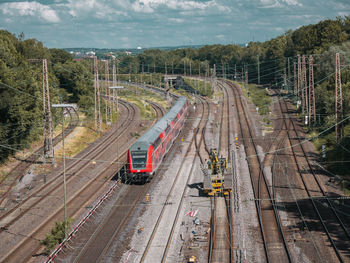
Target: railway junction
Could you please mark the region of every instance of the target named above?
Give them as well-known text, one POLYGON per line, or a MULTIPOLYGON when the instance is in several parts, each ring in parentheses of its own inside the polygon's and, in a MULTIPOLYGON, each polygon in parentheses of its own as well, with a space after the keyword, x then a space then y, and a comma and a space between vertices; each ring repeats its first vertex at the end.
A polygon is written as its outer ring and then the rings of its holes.
MULTIPOLYGON (((0 213, 1 262, 350 262, 350 223, 347 219, 349 204, 347 198, 340 202, 341 194, 318 167, 312 144, 307 139, 293 104, 277 89, 267 91, 273 99, 273 131, 267 132, 255 108, 248 103, 239 84, 225 79, 217 78, 213 87, 219 95, 217 101, 193 94, 188 95, 189 104, 188 115, 181 130, 150 183, 134 183, 120 180, 120 173, 126 173, 124 165, 127 161, 127 152, 131 145, 169 111, 155 102, 147 101, 156 116, 154 120, 142 121, 140 109, 126 100, 120 100, 121 116, 101 138, 67 162, 67 215, 74 220, 65 241, 47 256, 40 242, 56 222, 63 218, 64 210, 62 200, 63 192, 61 181, 63 168, 59 166, 47 175, 46 182, 20 194, 22 199, 11 203, 11 186, 6 186, 9 194, 0 201, 8 207, 0 213)), ((162 95, 169 108, 180 95, 155 87, 132 83, 140 89, 147 89, 162 95)))

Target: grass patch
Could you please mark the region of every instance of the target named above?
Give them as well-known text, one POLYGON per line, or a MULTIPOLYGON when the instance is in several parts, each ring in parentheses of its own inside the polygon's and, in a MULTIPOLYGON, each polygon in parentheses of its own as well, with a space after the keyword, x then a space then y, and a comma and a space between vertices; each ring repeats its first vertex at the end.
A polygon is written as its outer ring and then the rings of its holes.
POLYGON ((239 85, 241 88, 245 97, 248 99, 248 102, 254 104, 258 109, 258 113, 263 117, 263 121, 268 125, 272 122, 269 116, 270 114, 270 107, 272 104, 272 100, 266 89, 258 86, 259 85, 253 84, 248 84, 248 88, 244 88, 242 83, 242 85, 236 82, 234 82, 234 83, 239 85))
POLYGON ((185 83, 186 84, 190 86, 195 90, 201 95, 211 98, 213 97, 213 91, 212 87, 210 83, 202 80, 189 78, 183 78, 185 83))
POLYGON ((156 117, 153 108, 145 101, 151 101, 160 105, 165 109, 169 108, 168 107, 167 102, 159 95, 149 91, 148 90, 129 85, 126 85, 125 89, 121 90, 121 92, 117 94, 121 98, 132 103, 133 103, 139 107, 141 114, 142 119, 147 119, 152 120, 156 117))
MULTIPOLYGON (((324 166, 333 174, 340 176, 343 180, 342 185, 344 188, 344 192, 349 195, 350 193, 350 162, 349 164, 350 156, 350 125, 346 125, 344 129, 344 138, 336 142, 335 139, 335 132, 333 131, 323 136, 315 138, 313 142, 318 152, 322 154, 322 145, 325 145, 325 149, 326 157, 322 159, 324 166)), ((309 131, 309 134, 311 137, 317 135, 322 129, 309 131)))
MULTIPOLYGON (((68 157, 72 157, 74 156, 83 150, 91 143, 98 139, 100 135, 94 131, 94 120, 87 120, 85 116, 81 114, 80 119, 84 121, 84 127, 76 127, 72 133, 65 138, 65 155, 68 157)), ((62 158, 62 153, 61 142, 58 145, 59 148, 55 151, 55 157, 62 158)), ((103 123, 102 128, 104 130, 110 127, 103 123)))
POLYGON ((152 73, 150 74, 118 74, 117 77, 118 81, 130 81, 136 83, 143 83, 152 85, 160 87, 164 87, 163 78, 163 74, 157 73, 152 73))

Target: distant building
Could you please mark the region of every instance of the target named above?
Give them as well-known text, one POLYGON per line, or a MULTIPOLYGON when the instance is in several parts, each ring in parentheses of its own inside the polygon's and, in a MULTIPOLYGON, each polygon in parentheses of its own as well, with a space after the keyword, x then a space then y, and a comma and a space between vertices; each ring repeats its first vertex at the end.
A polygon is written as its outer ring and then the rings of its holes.
POLYGON ((90 56, 95 56, 95 52, 93 51, 89 51, 85 53, 87 54, 85 55, 90 56))
POLYGON ((139 46, 138 48, 137 46, 137 50, 141 50, 143 48, 139 46))
POLYGON ((125 51, 126 56, 127 55, 131 55, 133 53, 130 51, 125 51))

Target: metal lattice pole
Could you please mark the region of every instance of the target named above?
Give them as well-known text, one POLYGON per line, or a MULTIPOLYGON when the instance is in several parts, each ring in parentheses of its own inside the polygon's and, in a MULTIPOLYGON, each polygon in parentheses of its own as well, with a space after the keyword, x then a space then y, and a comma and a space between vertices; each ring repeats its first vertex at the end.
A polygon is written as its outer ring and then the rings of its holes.
POLYGON ((257 63, 258 77, 258 83, 260 86, 260 66, 259 55, 257 55, 257 63))
POLYGON ((296 64, 294 61, 294 93, 293 91, 294 95, 297 95, 297 73, 296 68, 296 64))
POLYGON ((300 98, 302 97, 301 88, 301 61, 299 53, 297 56, 297 92, 296 92, 298 97, 300 98))
POLYGON ((51 107, 50 100, 49 83, 48 78, 47 59, 43 59, 42 61, 43 69, 43 103, 44 125, 44 132, 43 130, 44 138, 44 159, 45 161, 47 157, 51 159, 52 163, 55 163, 54 156, 54 150, 52 140, 53 135, 51 107))
POLYGON ((236 81, 237 73, 237 67, 235 66, 237 66, 235 63, 234 74, 234 78, 236 81))
POLYGON ((288 58, 287 61, 287 88, 289 93, 289 90, 291 86, 291 77, 290 62, 290 58, 288 58))
MULTIPOLYGON (((116 77, 116 73, 115 58, 113 58, 112 74, 113 87, 114 86, 118 85, 117 84, 116 77)), ((116 92, 114 88, 112 92, 113 102, 113 112, 115 112, 115 96, 116 98, 115 94, 116 92)), ((117 106, 117 111, 118 109, 118 104, 117 106)))
POLYGON ((312 119, 314 127, 316 124, 316 107, 315 96, 314 81, 313 62, 313 58, 311 54, 309 57, 309 116, 310 126, 311 124, 311 117, 312 119))
POLYGON ((305 80, 306 80, 306 59, 304 54, 302 57, 301 74, 300 88, 302 103, 302 105, 303 115, 307 109, 306 103, 307 99, 305 97, 306 93, 307 95, 306 90, 307 84, 305 80))
POLYGON ((192 70, 191 63, 191 59, 189 64, 190 68, 190 78, 192 75, 192 70))
POLYGON ((225 78, 225 66, 223 60, 221 60, 222 66, 222 78, 225 78))
POLYGON ((105 60, 105 94, 106 102, 105 100, 106 108, 106 123, 110 125, 111 125, 112 121, 111 110, 111 99, 110 101, 111 96, 109 86, 109 61, 107 60, 105 60))
POLYGON ((335 79, 335 122, 336 120, 335 136, 337 141, 343 137, 343 123, 339 124, 337 123, 343 119, 343 104, 342 93, 341 78, 340 61, 340 57, 339 53, 336 53, 335 79))
MULTIPOLYGON (((308 91, 307 74, 306 61, 306 57, 304 54, 302 57, 302 62, 303 84, 304 103, 304 108, 306 112, 307 117, 308 115, 309 108, 308 105, 308 91)), ((308 121, 309 123, 309 120, 308 121)))
POLYGON ((100 102, 100 93, 99 82, 98 65, 98 61, 96 56, 94 56, 94 79, 95 97, 95 130, 98 131, 102 131, 102 120, 100 102))
POLYGON ((184 76, 186 76, 186 62, 184 58, 184 76))

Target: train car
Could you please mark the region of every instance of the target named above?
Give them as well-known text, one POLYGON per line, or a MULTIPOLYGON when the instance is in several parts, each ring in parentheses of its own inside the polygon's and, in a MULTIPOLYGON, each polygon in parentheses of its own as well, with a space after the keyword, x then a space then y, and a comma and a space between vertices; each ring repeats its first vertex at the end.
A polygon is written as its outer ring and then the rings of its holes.
POLYGON ((172 108, 155 124, 131 146, 128 152, 128 157, 126 177, 125 179, 132 182, 147 182, 152 178, 162 161, 165 155, 169 150, 184 124, 184 122, 188 113, 188 102, 185 96, 180 96, 172 108))

